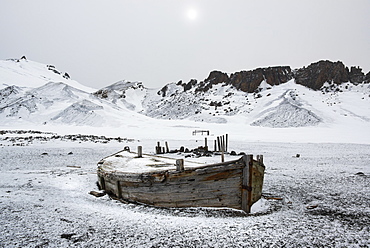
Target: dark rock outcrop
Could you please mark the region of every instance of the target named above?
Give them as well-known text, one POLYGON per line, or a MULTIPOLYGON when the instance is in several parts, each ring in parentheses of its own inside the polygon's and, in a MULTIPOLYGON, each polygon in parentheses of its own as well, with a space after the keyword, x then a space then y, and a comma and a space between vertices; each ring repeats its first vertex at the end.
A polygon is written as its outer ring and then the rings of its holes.
POLYGON ((65 79, 70 79, 70 77, 68 73, 66 71, 63 76, 65 79))
POLYGON ((212 71, 209 75, 204 81, 200 82, 196 90, 196 92, 202 91, 205 92, 209 90, 212 86, 220 83, 224 83, 229 84, 230 80, 228 75, 227 74, 220 71, 212 71))
POLYGON ((362 72, 362 69, 358 67, 351 67, 350 71, 341 61, 333 62, 326 60, 313 63, 306 67, 301 68, 296 71, 294 76, 297 83, 305 86, 314 90, 318 90, 322 87, 325 82, 332 82, 336 84, 340 84, 346 82, 351 82, 355 84, 359 84, 365 80, 365 76, 362 72))
POLYGON ((212 71, 208 77, 209 78, 205 79, 205 82, 213 84, 217 84, 225 82, 226 83, 228 83, 230 79, 229 78, 227 74, 220 71, 212 71))
POLYGON ((187 83, 182 83, 182 81, 180 81, 176 84, 179 85, 181 85, 184 89, 184 91, 188 91, 189 90, 194 86, 197 84, 197 80, 196 79, 192 79, 187 83))
POLYGON ((109 91, 104 89, 101 89, 97 91, 92 94, 98 97, 103 99, 108 98, 109 95, 109 91))
POLYGON ((325 82, 329 82, 333 81, 334 83, 339 84, 342 82, 349 81, 348 72, 346 68, 342 62, 332 62, 327 60, 325 61, 321 61, 314 63, 310 64, 308 67, 304 67, 296 71, 295 76, 296 83, 303 85, 314 90, 318 90, 322 87, 325 82))
POLYGON ((260 68, 252 71, 242 71, 234 73, 231 76, 232 85, 238 89, 247 92, 251 93, 254 92, 263 80, 264 79, 262 71, 264 71, 260 68))
MULTIPOLYGON (((237 89, 249 93, 258 92, 261 82, 265 80, 268 85, 279 85, 287 82, 294 78, 296 83, 305 86, 314 90, 319 90, 324 84, 326 82, 337 84, 348 82, 355 84, 358 84, 363 82, 370 83, 370 72, 364 75, 361 68, 352 66, 350 69, 344 65, 341 61, 333 62, 327 60, 323 60, 310 64, 309 66, 297 69, 293 71, 289 66, 280 66, 264 68, 258 68, 253 70, 236 72, 231 74, 230 76, 226 73, 219 71, 212 71, 205 80, 198 82, 197 80, 193 79, 186 83, 178 82, 177 85, 181 85, 185 91, 195 88, 195 93, 206 92, 215 85, 222 83, 225 85, 232 85, 237 89)), ((165 86, 157 93, 163 97, 166 95, 167 87, 165 86)))
POLYGON ((168 87, 166 84, 165 86, 161 88, 161 90, 157 92, 157 94, 162 96, 163 97, 167 96, 166 95, 167 89, 168 91, 168 87))
POLYGON ((277 67, 259 68, 254 70, 248 71, 242 71, 234 73, 229 77, 226 73, 219 71, 212 71, 209 75, 205 80, 198 83, 195 79, 186 84, 182 84, 185 92, 190 89, 194 86, 196 86, 196 92, 205 92, 209 90, 213 86, 222 83, 226 85, 233 85, 237 89, 241 90, 245 92, 252 93, 256 91, 264 79, 267 83, 271 85, 278 85, 286 82, 293 78, 292 72, 290 66, 281 66, 277 67))
POLYGON ((351 83, 356 84, 362 83, 365 79, 365 76, 360 67, 351 67, 350 71, 349 72, 349 79, 351 83))
POLYGON ((293 78, 292 72, 290 66, 279 66, 277 67, 260 68, 250 71, 244 71, 238 72, 231 74, 230 79, 232 85, 236 88, 245 92, 252 93, 256 91, 263 80, 266 80, 267 83, 271 85, 278 85, 286 82, 293 78))

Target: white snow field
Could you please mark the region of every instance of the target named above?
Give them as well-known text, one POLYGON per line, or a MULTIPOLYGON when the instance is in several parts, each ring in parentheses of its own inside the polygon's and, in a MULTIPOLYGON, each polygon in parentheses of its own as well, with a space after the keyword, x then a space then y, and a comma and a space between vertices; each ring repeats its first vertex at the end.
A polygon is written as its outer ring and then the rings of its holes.
MULTIPOLYGON (((329 82, 316 92, 292 81, 272 87, 262 80, 259 93, 242 92, 230 85, 216 84, 205 92, 192 88, 187 90, 179 84, 170 83, 161 89, 149 89, 139 82, 120 81, 99 90, 86 87, 71 79, 67 73, 59 71, 52 65, 45 65, 25 59, 0 60, 0 247, 236 247, 370 247, 370 83, 353 84, 349 82, 338 85, 329 82), (97 164, 99 160, 128 146, 133 149, 142 144, 144 153, 153 153, 157 142, 168 141, 171 150, 183 146, 192 149, 203 145, 205 136, 191 134, 196 130, 209 130, 208 143, 212 150, 216 136, 229 134, 229 151, 243 152, 256 155, 263 154, 266 168, 262 199, 252 206, 252 214, 230 209, 191 208, 181 209, 165 209, 136 204, 125 204, 105 196, 97 198, 88 193, 97 190, 97 164)), ((219 155, 199 160, 220 161, 219 155)), ((225 159, 237 159, 229 154, 225 159)), ((174 154, 179 158, 184 154, 174 154)))
MULTIPOLYGON (((192 208, 180 209, 164 209, 135 204, 125 204, 111 199, 107 196, 97 198, 87 193, 92 190, 97 191, 96 163, 102 158, 128 146, 134 149, 138 144, 143 145, 145 153, 153 152, 157 139, 146 139, 141 141, 96 139, 87 141, 77 137, 69 139, 61 138, 46 139, 53 134, 38 134, 26 133, 20 134, 9 133, 1 135, 0 158, 0 247, 370 247, 370 144, 314 143, 290 143, 231 141, 229 150, 242 151, 252 154, 264 154, 266 169, 263 194, 270 199, 264 199, 253 206, 253 214, 245 215, 240 211, 229 209, 192 208), (25 146, 16 146, 22 142, 25 146)), ((202 137, 197 140, 168 140, 171 148, 177 148, 181 145, 191 148, 198 146, 202 137)))

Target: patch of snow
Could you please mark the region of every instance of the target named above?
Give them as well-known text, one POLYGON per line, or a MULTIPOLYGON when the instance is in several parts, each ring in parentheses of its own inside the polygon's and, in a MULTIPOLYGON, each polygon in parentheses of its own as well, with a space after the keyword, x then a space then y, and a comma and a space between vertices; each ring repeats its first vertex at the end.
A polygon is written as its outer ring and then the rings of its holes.
POLYGON ((257 126, 277 128, 300 127, 316 125, 321 122, 320 118, 310 111, 304 108, 291 104, 286 100, 276 107, 264 111, 260 114, 266 115, 250 124, 253 126, 257 126))
POLYGON ((56 121, 68 124, 85 125, 100 126, 104 123, 104 119, 95 111, 99 110, 103 110, 103 106, 99 105, 87 100, 82 100, 81 102, 73 103, 73 104, 51 119, 52 121, 56 121))
POLYGON ((260 199, 252 205, 251 210, 251 214, 260 214, 267 213, 271 206, 268 200, 267 200, 262 197, 261 199, 260 199))

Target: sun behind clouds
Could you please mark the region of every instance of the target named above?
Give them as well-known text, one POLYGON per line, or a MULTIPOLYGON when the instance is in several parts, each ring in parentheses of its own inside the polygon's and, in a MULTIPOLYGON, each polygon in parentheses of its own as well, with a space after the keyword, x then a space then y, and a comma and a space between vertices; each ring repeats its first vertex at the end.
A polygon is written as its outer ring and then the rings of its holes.
POLYGON ((193 21, 197 19, 198 15, 198 14, 197 10, 193 8, 189 8, 186 13, 187 18, 191 21, 193 21))

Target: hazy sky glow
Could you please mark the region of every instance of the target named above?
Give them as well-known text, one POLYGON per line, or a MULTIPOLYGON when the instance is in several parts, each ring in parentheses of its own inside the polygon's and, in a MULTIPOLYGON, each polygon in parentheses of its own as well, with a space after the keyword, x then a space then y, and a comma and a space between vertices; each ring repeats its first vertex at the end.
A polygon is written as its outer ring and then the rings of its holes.
POLYGON ((277 65, 289 65, 293 68, 305 66, 322 59, 341 60, 348 66, 359 65, 366 74, 370 69, 370 0, 280 0, 255 1, 239 0, 220 1, 210 0, 187 1, 175 0, 121 0, 117 1, 73 0, 58 1, 54 0, 0 0, 0 59, 15 58, 25 55, 32 60, 48 64, 54 64, 58 69, 68 72, 72 78, 85 85, 97 88, 103 87, 123 79, 143 82, 146 87, 161 87, 167 83, 182 80, 186 82, 193 78, 204 80, 213 69, 231 73, 237 71, 277 65))

